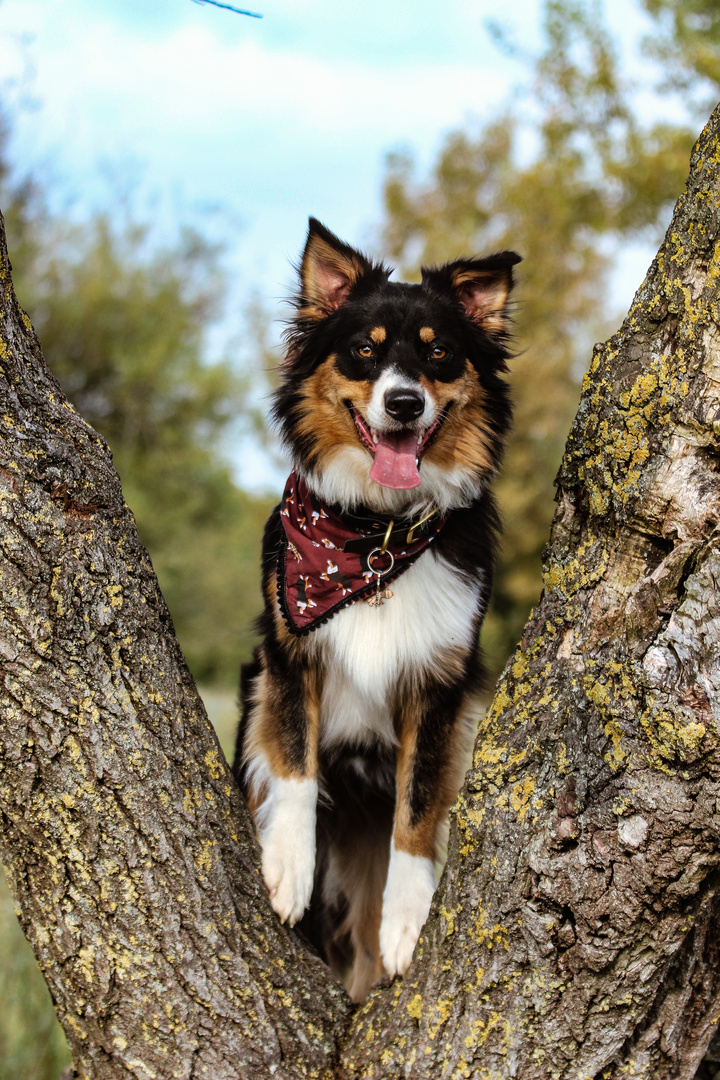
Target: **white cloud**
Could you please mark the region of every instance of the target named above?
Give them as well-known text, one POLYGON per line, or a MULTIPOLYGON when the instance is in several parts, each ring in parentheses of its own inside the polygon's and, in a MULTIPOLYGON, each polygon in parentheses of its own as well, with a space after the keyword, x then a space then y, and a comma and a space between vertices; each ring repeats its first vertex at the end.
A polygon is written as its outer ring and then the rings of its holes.
POLYGON ((20 53, 12 33, 27 32, 35 36, 28 50, 36 66, 35 88, 43 109, 18 119, 15 155, 29 167, 48 160, 81 207, 108 197, 98 166, 141 177, 144 185, 182 201, 222 202, 243 221, 241 260, 260 276, 272 297, 287 278, 287 257, 296 255, 308 213, 318 214, 347 239, 361 243, 368 225, 380 215, 379 196, 384 154, 399 144, 416 147, 427 159, 444 131, 473 114, 486 114, 505 93, 508 81, 502 60, 485 46, 479 5, 469 0, 451 0, 443 7, 400 1, 369 0, 363 5, 336 4, 335 0, 266 1, 263 21, 246 19, 178 0, 154 8, 156 22, 146 26, 138 0, 79 0, 72 4, 48 0, 0 0, 0 76, 20 67, 20 53))
MULTIPOLYGON (((101 20, 83 27, 69 26, 68 32, 51 37, 46 30, 37 35, 42 54, 38 65, 37 88, 49 115, 64 128, 69 117, 81 128, 90 121, 117 127, 114 133, 154 131, 165 139, 198 127, 219 137, 230 129, 266 130, 269 139, 277 128, 322 133, 331 140, 371 132, 379 139, 436 129, 461 121, 468 109, 483 112, 503 95, 506 85, 498 67, 437 62, 431 66, 400 54, 395 63, 381 69, 354 59, 321 60, 287 49, 267 47, 257 35, 231 45, 220 42, 207 26, 185 25, 159 40, 144 40, 101 20)), ((8 70, 14 61, 7 40, 0 39, 0 70, 8 70)))

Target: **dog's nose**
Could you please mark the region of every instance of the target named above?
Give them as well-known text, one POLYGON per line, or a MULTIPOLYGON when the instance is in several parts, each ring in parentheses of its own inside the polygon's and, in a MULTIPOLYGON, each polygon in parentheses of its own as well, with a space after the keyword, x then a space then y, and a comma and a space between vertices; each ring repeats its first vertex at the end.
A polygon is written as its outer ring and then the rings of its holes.
POLYGON ((409 388, 396 388, 386 391, 384 398, 385 410, 392 418, 402 423, 408 423, 418 418, 424 410, 425 401, 423 393, 409 388))

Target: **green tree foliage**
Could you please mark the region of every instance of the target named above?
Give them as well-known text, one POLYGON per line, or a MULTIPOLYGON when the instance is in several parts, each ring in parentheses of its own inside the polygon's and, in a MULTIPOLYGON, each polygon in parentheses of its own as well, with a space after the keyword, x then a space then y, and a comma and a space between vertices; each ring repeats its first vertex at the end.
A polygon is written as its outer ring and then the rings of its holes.
POLYGON ((691 95, 697 112, 702 120, 717 102, 717 91, 720 84, 720 8, 714 0, 643 0, 643 6, 656 22, 655 32, 646 38, 645 51, 660 63, 663 74, 656 88, 661 92, 679 92, 691 95))
POLYGON ((188 229, 173 246, 163 249, 151 244, 148 228, 135 225, 121 214, 99 214, 87 224, 70 226, 50 216, 33 184, 11 187, 4 200, 18 295, 38 332, 49 364, 81 414, 107 438, 142 538, 151 556, 188 662, 199 681, 234 684, 240 658, 250 652, 253 619, 261 607, 258 582, 259 539, 269 503, 238 491, 223 453, 239 417, 246 416, 247 385, 229 361, 204 362, 206 332, 217 313, 225 289, 216 249, 188 229))
POLYGON ((55 1016, 48 988, 40 972, 32 950, 21 930, 14 912, 12 900, 0 868, 0 955, 2 959, 2 986, 0 990, 0 1080, 57 1080, 63 1068, 69 1064, 70 1056, 63 1031, 55 1016))
MULTIPOLYGON (((447 136, 428 179, 419 179, 411 156, 391 156, 385 181, 384 248, 406 276, 414 275, 419 265, 454 258, 461 252, 486 252, 509 246, 523 254, 516 317, 519 352, 511 368, 517 420, 497 489, 505 523, 505 540, 493 608, 486 624, 485 643, 495 671, 504 661, 540 591, 540 553, 553 511, 553 480, 579 393, 580 365, 587 363, 593 342, 608 333, 617 315, 607 297, 611 255, 618 241, 641 235, 653 238, 682 187, 695 134, 687 126, 664 123, 643 125, 634 111, 632 88, 623 79, 613 40, 604 26, 601 5, 590 0, 546 0, 543 11, 544 46, 538 55, 524 58, 532 78, 529 86, 508 110, 476 132, 458 131, 447 136)), ((501 30, 494 29, 503 47, 513 49, 501 30)))

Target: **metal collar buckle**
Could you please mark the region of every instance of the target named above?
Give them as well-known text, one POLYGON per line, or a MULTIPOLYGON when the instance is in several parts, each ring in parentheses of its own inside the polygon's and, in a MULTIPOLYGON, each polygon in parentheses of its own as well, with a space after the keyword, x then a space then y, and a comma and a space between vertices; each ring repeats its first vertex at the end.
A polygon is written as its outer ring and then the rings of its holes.
POLYGON ((420 519, 411 526, 407 533, 406 539, 406 543, 410 544, 414 542, 415 538, 415 532, 423 525, 437 515, 439 511, 437 507, 433 507, 420 519))
POLYGON ((343 550, 346 552, 365 552, 369 548, 381 547, 384 555, 390 544, 398 544, 409 545, 420 539, 418 533, 424 525, 439 514, 439 508, 433 507, 418 520, 409 525, 401 524, 396 525, 394 519, 390 519, 384 533, 367 533, 360 536, 352 537, 344 543, 343 550))

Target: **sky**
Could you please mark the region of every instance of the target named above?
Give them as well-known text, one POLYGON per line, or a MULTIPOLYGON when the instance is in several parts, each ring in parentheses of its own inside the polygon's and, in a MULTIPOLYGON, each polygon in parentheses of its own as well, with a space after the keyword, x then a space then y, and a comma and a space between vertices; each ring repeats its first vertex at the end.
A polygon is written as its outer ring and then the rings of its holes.
MULTIPOLYGON (((125 197, 171 235, 180 222, 193 222, 226 241, 235 310, 253 293, 280 319, 286 311, 278 302, 293 285, 293 266, 303 245, 309 214, 317 217, 344 239, 373 253, 382 216, 382 181, 387 153, 408 149, 428 168, 449 129, 477 125, 491 116, 525 76, 523 67, 497 49, 486 27, 499 8, 493 0, 253 0, 260 20, 189 0, 0 0, 0 97, 11 102, 13 116, 12 161, 45 180, 54 206, 80 218, 125 197)), ((518 43, 532 51, 539 43, 539 0, 517 0, 502 13, 503 23, 518 43)), ((631 253, 618 277, 616 307, 627 307, 652 253, 631 253)), ((623 0, 608 0, 610 24, 626 43, 643 31, 634 7, 623 0)), ((253 461, 244 482, 252 484, 253 461)))
MULTIPOLYGON (((21 81, 39 105, 16 120, 13 160, 48 169, 59 196, 72 199, 77 209, 109 199, 113 187, 133 187, 161 205, 163 214, 188 216, 210 207, 222 207, 232 236, 234 265, 245 286, 275 297, 285 289, 311 213, 349 241, 370 246, 381 214, 381 181, 387 152, 408 147, 429 162, 446 130, 488 115, 506 95, 519 74, 491 42, 485 24, 494 7, 483 0, 444 0, 443 4, 404 0, 257 0, 263 19, 249 18, 190 0, 0 0, 0 81, 21 81)), ((512 11, 519 32, 531 37, 538 10, 534 0, 521 0, 512 11)))

